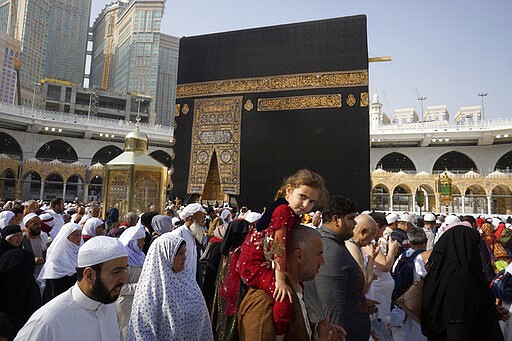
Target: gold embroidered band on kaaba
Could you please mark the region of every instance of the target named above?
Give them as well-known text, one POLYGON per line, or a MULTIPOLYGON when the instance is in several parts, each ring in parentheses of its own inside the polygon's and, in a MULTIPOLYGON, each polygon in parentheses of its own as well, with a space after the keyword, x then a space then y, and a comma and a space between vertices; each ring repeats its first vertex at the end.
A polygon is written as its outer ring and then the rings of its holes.
POLYGON ((334 88, 364 86, 368 85, 368 70, 353 71, 327 72, 275 76, 225 80, 196 83, 182 84, 177 86, 177 99, 193 97, 221 95, 227 95, 248 93, 265 92, 297 90, 327 88, 334 88))

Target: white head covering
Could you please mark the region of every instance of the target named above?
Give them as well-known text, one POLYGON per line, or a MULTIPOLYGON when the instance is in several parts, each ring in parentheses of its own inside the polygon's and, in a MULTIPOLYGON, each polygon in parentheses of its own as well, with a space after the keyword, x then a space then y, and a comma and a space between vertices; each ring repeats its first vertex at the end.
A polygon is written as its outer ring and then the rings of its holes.
POLYGON ((145 258, 144 254, 137 244, 138 239, 141 239, 145 237, 145 228, 141 225, 138 225, 130 227, 123 232, 119 238, 119 241, 124 245, 127 250, 129 259, 128 260, 128 265, 138 267, 142 267, 144 263, 145 258))
POLYGON ((388 225, 392 224, 398 220, 398 215, 395 213, 391 213, 386 216, 387 223, 388 225))
POLYGON ((81 231, 82 227, 78 224, 72 223, 67 223, 62 227, 49 247, 47 253, 46 261, 39 275, 38 280, 54 279, 61 278, 65 276, 70 276, 76 273, 78 253, 79 247, 67 238, 76 230, 81 231))
POLYGON ((221 213, 220 216, 224 223, 226 224, 232 221, 232 218, 229 220, 226 219, 231 215, 231 213, 228 209, 224 209, 221 213))
POLYGON ((213 340, 212 329, 208 311, 202 294, 195 280, 188 271, 176 273, 172 269, 175 256, 181 243, 185 241, 174 233, 166 233, 154 241, 150 247, 138 283, 134 298, 129 326, 126 340, 134 339, 147 341, 168 339, 173 340, 213 340))
POLYGON ((145 231, 143 226, 139 224, 137 224, 137 225, 129 227, 123 232, 119 238, 119 240, 125 247, 132 240, 137 240, 143 238, 145 238, 145 231))
POLYGON ((86 267, 103 263, 116 258, 127 257, 128 253, 125 248, 117 238, 102 236, 97 236, 99 237, 92 238, 81 246, 78 253, 78 268, 86 267))
POLYGON ((27 223, 28 222, 35 217, 38 217, 38 215, 34 213, 29 213, 23 217, 23 225, 25 226, 27 223))
POLYGON ((179 213, 181 219, 183 220, 189 217, 198 212, 201 212, 206 213, 206 212, 201 204, 197 203, 193 203, 188 205, 179 213))
POLYGON ((172 217, 164 215, 157 215, 152 218, 151 225, 154 231, 159 235, 163 234, 164 233, 172 231, 173 229, 172 217))
POLYGON ((101 219, 97 218, 89 218, 85 223, 82 231, 82 235, 90 236, 92 237, 96 236, 96 228, 104 223, 101 219))
POLYGON ((0 229, 2 229, 9 224, 10 220, 16 215, 11 211, 7 210, 0 212, 0 229))
POLYGON ((255 212, 249 211, 245 216, 245 220, 252 224, 253 223, 261 218, 262 214, 255 212))

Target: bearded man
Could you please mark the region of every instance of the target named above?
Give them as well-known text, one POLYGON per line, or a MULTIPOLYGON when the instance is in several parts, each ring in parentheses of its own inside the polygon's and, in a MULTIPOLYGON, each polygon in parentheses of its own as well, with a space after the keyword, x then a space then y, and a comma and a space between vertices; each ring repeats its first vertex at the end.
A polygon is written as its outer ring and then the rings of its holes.
POLYGON ((35 261, 36 266, 34 272, 35 279, 37 278, 45 262, 47 246, 48 236, 46 233, 42 232, 41 220, 37 214, 33 213, 28 213, 23 219, 23 223, 28 233, 28 235, 23 236, 22 243, 22 247, 33 254, 35 261))
POLYGON ((206 212, 200 203, 193 203, 186 206, 180 213, 180 218, 186 222, 171 232, 172 233, 184 239, 188 247, 186 249, 186 262, 184 271, 190 271, 195 278, 200 288, 202 287, 203 278, 202 269, 198 263, 201 250, 205 236, 204 226, 206 222, 206 212))
POLYGON ((115 303, 121 291, 122 286, 128 281, 127 271, 128 255, 126 248, 115 238, 103 236, 97 236, 86 243, 79 249, 78 256, 77 283, 72 287, 49 302, 34 313, 17 335, 16 340, 69 340, 80 341, 90 340, 113 341, 120 340, 120 332, 118 323, 115 303))

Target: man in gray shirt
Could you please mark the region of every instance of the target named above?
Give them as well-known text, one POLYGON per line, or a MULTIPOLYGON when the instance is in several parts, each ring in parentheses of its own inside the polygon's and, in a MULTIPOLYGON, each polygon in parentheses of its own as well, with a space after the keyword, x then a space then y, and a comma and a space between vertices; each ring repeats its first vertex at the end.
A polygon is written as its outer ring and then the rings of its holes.
POLYGON ((355 205, 350 199, 340 196, 330 196, 328 207, 322 213, 323 224, 319 229, 323 242, 325 264, 320 269, 314 280, 305 283, 305 303, 312 322, 318 322, 327 316, 331 323, 341 326, 347 331, 346 340, 368 340, 370 333, 369 305, 364 295, 364 286, 365 280, 363 272, 346 247, 345 240, 349 240, 353 235, 353 230, 355 226, 356 209, 355 205))

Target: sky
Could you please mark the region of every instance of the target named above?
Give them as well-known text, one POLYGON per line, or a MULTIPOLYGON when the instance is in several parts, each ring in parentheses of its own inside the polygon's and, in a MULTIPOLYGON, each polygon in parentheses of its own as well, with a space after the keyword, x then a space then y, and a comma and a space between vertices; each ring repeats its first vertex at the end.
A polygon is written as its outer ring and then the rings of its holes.
MULTIPOLYGON (((280 0, 201 0, 171 1, 167 0, 162 25, 162 32, 177 37, 190 36, 275 25, 363 14, 367 15, 368 57, 391 56, 392 62, 371 63, 369 67, 369 94, 377 93, 386 113, 392 117, 394 110, 404 108, 415 108, 417 112, 422 111, 418 97, 426 97, 423 103, 424 109, 430 105, 446 105, 452 120, 461 106, 481 105, 482 98, 478 93, 488 93, 484 98, 484 119, 497 119, 512 118, 512 65, 512 0, 485 1, 481 0, 465 1, 434 0, 430 1, 408 0, 280 0)), ((91 23, 95 19, 108 0, 92 0, 91 23)))

